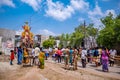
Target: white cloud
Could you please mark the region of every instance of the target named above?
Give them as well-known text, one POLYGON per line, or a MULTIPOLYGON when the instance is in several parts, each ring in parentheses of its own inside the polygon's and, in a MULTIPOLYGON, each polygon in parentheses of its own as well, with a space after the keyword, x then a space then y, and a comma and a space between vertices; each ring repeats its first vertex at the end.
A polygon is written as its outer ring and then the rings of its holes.
POLYGON ((113 17, 116 17, 116 15, 115 11, 111 9, 112 10, 107 10, 104 12, 103 13, 101 9, 98 5, 97 3, 95 7, 93 10, 88 11, 88 16, 92 22, 92 24, 93 22, 95 27, 100 27, 98 26, 103 25, 101 21, 100 22, 100 18, 107 16, 109 13, 110 11, 113 15, 113 17))
POLYGON ((40 8, 40 5, 39 5, 41 2, 41 0, 20 0, 23 2, 29 5, 30 6, 36 11, 40 8))
POLYGON ((111 10, 107 10, 105 13, 105 17, 106 16, 111 12, 112 13, 114 18, 117 16, 114 10, 112 8, 111 10))
POLYGON ((13 0, 0 0, 0 6, 7 5, 5 6, 15 7, 15 3, 14 5, 13 0))
POLYGON ((64 7, 62 3, 58 2, 54 3, 54 2, 51 1, 53 0, 47 0, 48 11, 47 9, 46 11, 46 15, 49 16, 53 17, 53 18, 58 20, 61 21, 65 20, 70 17, 71 17, 71 14, 75 12, 74 11, 72 7, 70 6, 64 7))
POLYGON ((61 3, 57 1, 58 2, 54 2, 51 0, 47 0, 47 5, 48 9, 46 11, 46 15, 52 17, 57 20, 62 21, 67 20, 65 19, 70 18, 75 11, 76 10, 83 10, 85 8, 89 7, 89 4, 85 2, 82 0, 71 0, 70 5, 64 6, 63 3, 61 3))
POLYGON ((91 18, 92 23, 94 23, 94 27, 100 27, 98 26, 103 25, 101 21, 100 20, 101 17, 99 16, 100 17, 89 16, 90 20, 91 18))
POLYGON ((89 3, 88 3, 83 0, 71 0, 71 5, 73 8, 78 10, 83 9, 88 9, 89 7, 89 3))
POLYGON ((93 11, 89 11, 88 14, 88 15, 93 16, 102 16, 103 14, 100 7, 99 7, 97 3, 93 11))
POLYGON ((102 23, 100 20, 101 16, 102 18, 104 14, 103 13, 101 9, 96 2, 96 5, 94 9, 89 11, 88 12, 88 16, 90 19, 92 23, 94 23, 95 28, 96 27, 100 27, 98 26, 103 24, 102 23))
POLYGON ((50 35, 54 36, 58 35, 53 32, 46 29, 42 29, 44 30, 39 30, 39 32, 37 32, 43 35, 49 36, 50 35))

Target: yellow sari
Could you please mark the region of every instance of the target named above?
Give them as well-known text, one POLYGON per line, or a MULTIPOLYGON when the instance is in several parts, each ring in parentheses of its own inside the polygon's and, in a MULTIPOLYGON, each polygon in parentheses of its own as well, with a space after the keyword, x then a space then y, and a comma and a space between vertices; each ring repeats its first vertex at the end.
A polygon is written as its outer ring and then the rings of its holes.
POLYGON ((45 53, 44 52, 40 52, 39 55, 40 68, 43 69, 44 69, 44 63, 45 53))

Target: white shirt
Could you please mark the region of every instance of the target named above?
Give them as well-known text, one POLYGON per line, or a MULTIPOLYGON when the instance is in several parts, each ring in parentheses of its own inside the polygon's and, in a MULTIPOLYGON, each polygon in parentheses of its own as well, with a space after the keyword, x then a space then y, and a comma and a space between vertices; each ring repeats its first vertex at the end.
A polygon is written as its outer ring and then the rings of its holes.
POLYGON ((35 56, 35 49, 32 49, 32 56, 36 57, 35 56))
POLYGON ((88 50, 82 50, 81 55, 81 59, 86 59, 87 51, 88 50))
POLYGON ((112 50, 114 51, 110 51, 110 55, 115 56, 117 52, 115 51, 117 50, 112 50))
POLYGON ((40 50, 37 46, 34 51, 35 51, 35 56, 38 56, 40 52, 40 50))

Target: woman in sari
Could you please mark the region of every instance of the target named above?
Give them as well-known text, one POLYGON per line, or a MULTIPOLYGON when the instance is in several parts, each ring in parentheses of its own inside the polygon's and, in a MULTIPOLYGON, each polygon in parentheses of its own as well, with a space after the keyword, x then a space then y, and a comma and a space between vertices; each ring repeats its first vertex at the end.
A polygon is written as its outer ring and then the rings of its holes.
POLYGON ((69 69, 69 49, 67 47, 63 52, 64 56, 65 55, 64 59, 65 63, 65 69, 69 69))
POLYGON ((40 69, 44 69, 44 63, 45 65, 44 61, 45 55, 44 51, 42 51, 39 53, 39 57, 40 67, 39 65, 40 69))
POLYGON ((78 55, 77 57, 78 52, 77 49, 74 49, 73 56, 73 69, 76 70, 77 70, 77 65, 78 55))
POLYGON ((105 73, 106 70, 108 72, 109 71, 108 66, 108 53, 104 47, 102 50, 101 58, 102 56, 102 69, 105 73))

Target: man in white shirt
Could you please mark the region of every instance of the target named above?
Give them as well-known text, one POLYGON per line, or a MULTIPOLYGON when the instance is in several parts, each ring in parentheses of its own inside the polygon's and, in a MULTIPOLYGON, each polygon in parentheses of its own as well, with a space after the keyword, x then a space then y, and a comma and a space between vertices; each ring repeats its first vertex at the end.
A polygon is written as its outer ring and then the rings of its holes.
POLYGON ((34 49, 35 55, 35 65, 38 65, 38 60, 39 62, 38 58, 40 51, 39 47, 37 47, 34 49))
POLYGON ((114 60, 115 56, 117 53, 118 52, 114 49, 113 51, 112 49, 109 51, 110 55, 110 66, 114 66, 114 60))
POLYGON ((84 48, 83 47, 81 54, 82 67, 85 68, 86 66, 86 62, 87 54, 87 50, 84 48))

